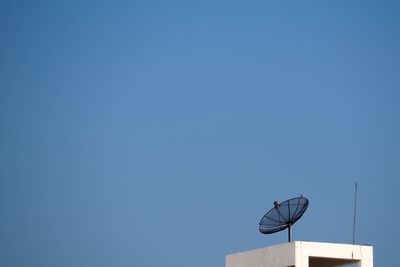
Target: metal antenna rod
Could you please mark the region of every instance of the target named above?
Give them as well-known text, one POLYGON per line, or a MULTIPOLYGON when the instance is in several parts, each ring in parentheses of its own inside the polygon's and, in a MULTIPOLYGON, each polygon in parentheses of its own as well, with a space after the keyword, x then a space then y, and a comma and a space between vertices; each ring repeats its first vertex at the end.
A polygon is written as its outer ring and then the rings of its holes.
POLYGON ((354 209, 353 226, 353 238, 352 243, 355 244, 355 239, 356 223, 356 215, 357 199, 357 183, 355 183, 355 187, 354 204, 354 209))
POLYGON ((291 226, 289 223, 288 230, 288 242, 291 242, 291 226))

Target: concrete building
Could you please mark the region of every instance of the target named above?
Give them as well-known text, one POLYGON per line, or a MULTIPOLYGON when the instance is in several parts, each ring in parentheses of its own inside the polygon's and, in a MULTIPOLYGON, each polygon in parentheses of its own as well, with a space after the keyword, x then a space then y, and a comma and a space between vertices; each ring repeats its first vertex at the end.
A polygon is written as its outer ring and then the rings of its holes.
POLYGON ((361 267, 373 267, 373 247, 364 245, 337 244, 333 243, 310 242, 300 241, 295 241, 286 243, 248 251, 231 254, 226 256, 226 267, 310 267, 330 267, 343 266, 351 264, 361 267))

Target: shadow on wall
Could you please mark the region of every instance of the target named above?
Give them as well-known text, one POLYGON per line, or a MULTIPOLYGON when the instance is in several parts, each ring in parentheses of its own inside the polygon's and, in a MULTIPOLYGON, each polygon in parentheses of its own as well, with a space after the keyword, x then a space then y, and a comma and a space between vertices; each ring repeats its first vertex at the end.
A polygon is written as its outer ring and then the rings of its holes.
POLYGON ((309 257, 309 267, 335 267, 339 266, 356 267, 357 265, 358 260, 335 259, 330 258, 314 257, 309 257))

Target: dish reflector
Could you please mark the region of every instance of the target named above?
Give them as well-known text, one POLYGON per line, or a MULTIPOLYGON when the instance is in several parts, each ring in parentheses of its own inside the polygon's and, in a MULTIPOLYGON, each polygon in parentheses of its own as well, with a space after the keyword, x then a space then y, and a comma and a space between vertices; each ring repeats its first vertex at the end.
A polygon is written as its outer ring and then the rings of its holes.
POLYGON ((288 237, 289 243, 291 240, 291 227, 296 221, 300 219, 306 210, 308 206, 309 202, 307 198, 302 196, 293 198, 280 203, 276 201, 274 203, 274 207, 265 214, 261 219, 259 225, 259 231, 264 234, 270 234, 278 232, 288 228, 288 237))

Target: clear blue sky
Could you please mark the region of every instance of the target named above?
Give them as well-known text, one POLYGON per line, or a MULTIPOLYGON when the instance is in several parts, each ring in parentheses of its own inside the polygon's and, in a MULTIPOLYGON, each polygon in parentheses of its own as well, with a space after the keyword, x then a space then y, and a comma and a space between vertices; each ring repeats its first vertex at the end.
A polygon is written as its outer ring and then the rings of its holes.
POLYGON ((374 245, 375 266, 396 266, 400 239, 398 197, 400 183, 400 3, 395 1, 256 1, 1 1, 0 10, 0 266, 14 267, 159 266, 223 267, 226 254, 284 242, 287 237, 285 232, 267 236, 258 233, 258 221, 274 202, 303 194, 311 201, 305 216, 293 227, 293 239, 348 243, 352 241, 353 196, 354 182, 359 184, 356 243, 374 245))

